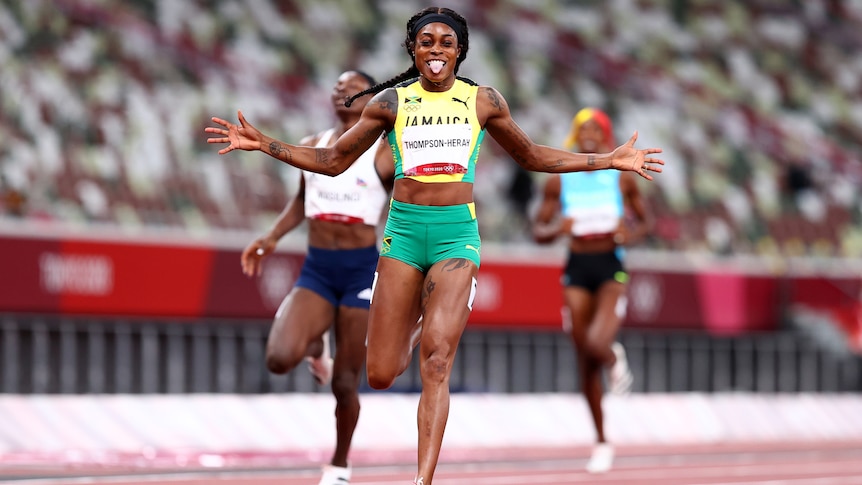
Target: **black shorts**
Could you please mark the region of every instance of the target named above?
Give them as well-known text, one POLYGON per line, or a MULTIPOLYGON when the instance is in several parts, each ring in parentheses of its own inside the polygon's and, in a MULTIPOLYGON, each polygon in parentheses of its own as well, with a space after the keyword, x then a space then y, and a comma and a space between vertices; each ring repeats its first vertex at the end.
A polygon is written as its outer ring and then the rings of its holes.
POLYGON ((560 281, 564 287, 582 287, 593 293, 606 281, 615 281, 625 284, 628 280, 628 275, 624 268, 622 263, 615 251, 599 253, 577 253, 569 252, 568 260, 563 274, 560 281))

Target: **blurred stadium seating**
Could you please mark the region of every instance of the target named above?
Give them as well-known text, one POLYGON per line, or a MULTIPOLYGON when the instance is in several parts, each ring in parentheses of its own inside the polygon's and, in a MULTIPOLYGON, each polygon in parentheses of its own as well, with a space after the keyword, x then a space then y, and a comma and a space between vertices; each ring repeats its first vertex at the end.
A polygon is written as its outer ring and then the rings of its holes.
MULTIPOLYGON (((484 0, 455 6, 471 23, 471 50, 461 74, 500 89, 511 103, 516 120, 539 142, 559 146, 575 110, 586 105, 601 106, 613 114, 619 140, 639 129, 639 146, 664 146, 667 171, 652 184, 643 183, 659 221, 652 248, 742 253, 859 257, 862 253, 859 146, 862 139, 862 64, 858 59, 862 10, 855 1, 807 1, 633 0, 558 2, 484 0)), ((242 0, 213 2, 36 0, 0 4, 0 103, 0 192, 0 217, 139 229, 173 229, 201 233, 257 230, 268 224, 294 190, 297 172, 255 153, 219 157, 202 132, 211 115, 234 118, 237 108, 262 129, 290 141, 328 125, 327 90, 341 69, 358 66, 382 80, 404 70, 407 60, 401 46, 404 22, 422 6, 416 1, 388 0, 297 2, 242 0)), ((487 144, 475 189, 487 241, 526 242, 524 225, 540 175, 526 175, 493 144, 487 144)))

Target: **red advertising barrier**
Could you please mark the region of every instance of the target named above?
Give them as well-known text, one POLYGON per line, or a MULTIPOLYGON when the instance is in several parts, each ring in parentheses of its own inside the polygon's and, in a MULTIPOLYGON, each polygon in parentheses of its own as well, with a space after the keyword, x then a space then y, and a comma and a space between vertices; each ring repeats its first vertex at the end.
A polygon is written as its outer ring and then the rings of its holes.
MULTIPOLYGON (((239 249, 183 244, 98 240, 70 237, 54 239, 0 235, 0 312, 188 318, 271 318, 298 276, 304 256, 300 251, 279 252, 267 258, 261 278, 248 278, 240 272, 239 249)), ((833 311, 858 331, 860 314, 858 296, 862 290, 860 275, 837 281, 822 277, 792 277, 709 270, 677 271, 630 267, 632 276, 628 293, 628 311, 625 325, 637 328, 696 329, 718 334, 774 330, 784 307, 796 304, 833 311)), ((560 281, 562 263, 514 261, 488 257, 483 260, 470 324, 475 326, 544 329, 560 329, 562 299, 560 281)))
MULTIPOLYGON (((715 334, 732 334, 744 331, 773 330, 779 317, 778 297, 779 281, 773 277, 708 272, 680 273, 632 268, 629 287, 626 325, 630 327, 674 329, 705 329, 715 334)), ((561 329, 562 290, 559 282, 563 267, 482 261, 476 302, 471 318, 473 324, 495 326, 522 326, 561 329)))
POLYGON ((479 271, 476 297, 470 319, 470 324, 488 326, 505 326, 540 327, 557 329, 561 328, 561 316, 562 296, 560 284, 561 267, 523 263, 505 263, 483 260, 479 271))
POLYGON ((260 278, 247 278, 240 271, 238 250, 182 245, 63 239, 56 241, 25 237, 1 237, 0 242, 0 280, 3 288, 0 292, 0 311, 53 314, 144 316, 151 317, 208 317, 271 318, 282 299, 293 285, 304 258, 302 254, 274 254, 267 259, 266 269, 260 278))
POLYGON ((779 317, 778 295, 779 283, 775 277, 758 276, 712 271, 705 271, 690 273, 633 269, 628 295, 629 305, 627 325, 636 327, 693 329, 704 328, 715 334, 732 334, 744 331, 773 330, 779 317))

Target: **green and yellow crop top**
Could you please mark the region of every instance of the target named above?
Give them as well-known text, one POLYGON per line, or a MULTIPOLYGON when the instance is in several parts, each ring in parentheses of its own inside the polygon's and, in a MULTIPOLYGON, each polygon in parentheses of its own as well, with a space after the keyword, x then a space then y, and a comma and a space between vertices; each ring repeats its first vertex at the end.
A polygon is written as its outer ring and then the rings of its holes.
POLYGON ((393 152, 395 164, 395 179, 406 178, 428 183, 464 182, 473 183, 475 176, 475 166, 485 131, 479 124, 476 112, 477 85, 468 79, 458 78, 451 89, 444 92, 429 92, 423 89, 417 78, 396 87, 399 103, 394 129, 388 133, 388 141, 393 152))

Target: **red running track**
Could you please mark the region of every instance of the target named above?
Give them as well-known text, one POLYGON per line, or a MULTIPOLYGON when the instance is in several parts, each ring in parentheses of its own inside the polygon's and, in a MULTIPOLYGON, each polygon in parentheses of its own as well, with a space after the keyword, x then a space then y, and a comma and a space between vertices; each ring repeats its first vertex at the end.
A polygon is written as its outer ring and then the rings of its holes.
MULTIPOLYGON (((862 484, 862 442, 840 442, 828 443, 801 442, 773 444, 680 445, 634 446, 618 447, 614 470, 601 475, 592 475, 583 471, 589 450, 582 448, 502 451, 493 457, 475 461, 473 456, 457 461, 451 458, 441 461, 434 481, 435 485, 495 485, 582 484, 593 483, 625 485, 639 484, 688 485, 708 484, 791 485, 825 485, 862 484)), ((320 474, 317 467, 306 462, 276 470, 272 467, 174 468, 147 466, 34 465, 3 463, 0 467, 0 482, 33 485, 51 485, 96 483, 118 485, 135 485, 161 483, 184 485, 214 484, 225 485, 316 485, 320 474)), ((404 463, 382 464, 367 457, 354 467, 353 485, 406 485, 411 483, 414 465, 404 463)))

